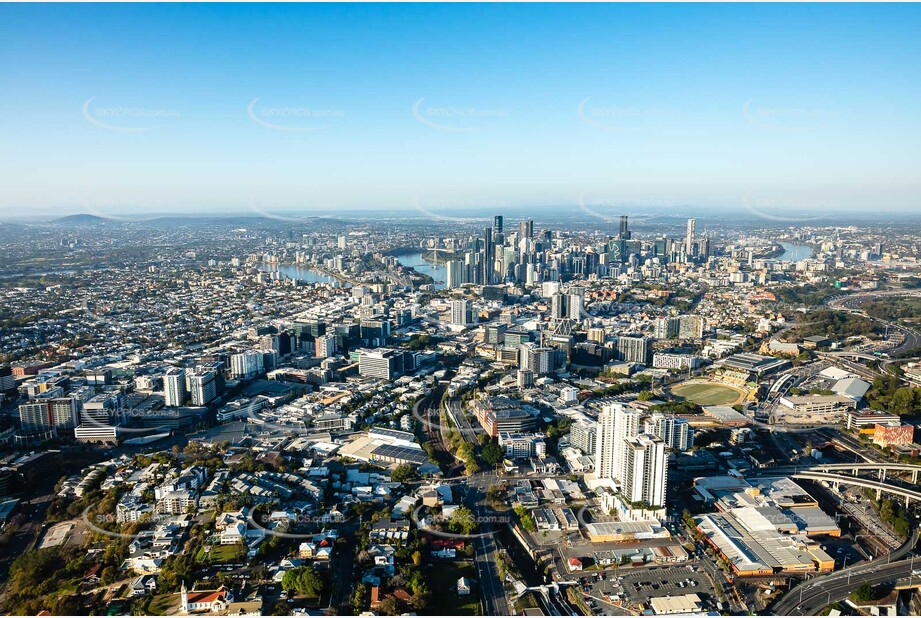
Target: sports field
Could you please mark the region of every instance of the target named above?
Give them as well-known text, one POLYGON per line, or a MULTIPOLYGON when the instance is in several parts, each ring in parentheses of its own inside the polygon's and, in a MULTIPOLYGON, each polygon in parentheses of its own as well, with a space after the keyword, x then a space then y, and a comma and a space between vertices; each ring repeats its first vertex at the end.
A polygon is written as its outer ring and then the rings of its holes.
POLYGON ((689 400, 701 406, 722 405, 732 405, 741 401, 745 397, 743 392, 727 385, 701 382, 680 384, 670 389, 672 394, 678 397, 689 400))

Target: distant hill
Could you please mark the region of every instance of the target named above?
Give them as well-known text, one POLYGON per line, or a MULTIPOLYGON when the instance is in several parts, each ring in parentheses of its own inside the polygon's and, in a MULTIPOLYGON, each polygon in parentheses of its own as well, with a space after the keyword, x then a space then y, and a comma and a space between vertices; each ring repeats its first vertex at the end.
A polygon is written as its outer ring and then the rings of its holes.
POLYGON ((109 223, 108 219, 94 215, 88 214, 77 214, 59 218, 52 221, 51 223, 69 225, 99 225, 109 223))

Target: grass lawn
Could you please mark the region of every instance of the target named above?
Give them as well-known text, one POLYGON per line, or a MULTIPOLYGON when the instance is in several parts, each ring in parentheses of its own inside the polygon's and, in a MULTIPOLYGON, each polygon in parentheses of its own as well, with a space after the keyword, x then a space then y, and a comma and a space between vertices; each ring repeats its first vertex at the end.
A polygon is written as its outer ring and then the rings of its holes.
POLYGON ((160 594, 150 598, 145 611, 149 615, 164 615, 178 613, 180 599, 178 594, 160 594))
POLYGON ((736 403, 742 398, 742 394, 738 391, 726 385, 710 383, 690 383, 677 385, 671 389, 671 393, 677 396, 702 406, 721 405, 731 405, 736 403))
POLYGON ((202 547, 196 556, 196 562, 203 564, 207 563, 214 564, 235 563, 243 561, 245 557, 245 550, 243 550, 241 545, 207 545, 202 547))
POLYGON ((480 596, 478 586, 474 585, 470 595, 462 596, 457 594, 457 581, 460 577, 464 576, 472 580, 477 578, 476 569, 472 564, 450 563, 439 563, 435 565, 430 565, 425 570, 426 577, 429 587, 433 592, 431 614, 444 616, 457 615, 471 616, 480 614, 480 596))

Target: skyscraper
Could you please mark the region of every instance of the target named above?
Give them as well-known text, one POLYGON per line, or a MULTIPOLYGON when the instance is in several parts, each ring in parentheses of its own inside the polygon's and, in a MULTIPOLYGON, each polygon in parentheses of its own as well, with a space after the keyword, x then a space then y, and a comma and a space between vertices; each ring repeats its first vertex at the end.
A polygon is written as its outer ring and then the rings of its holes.
POLYGON ((216 373, 212 369, 199 372, 197 371, 191 374, 188 379, 190 393, 193 405, 198 406, 205 406, 217 396, 216 373))
POLYGON ((640 418, 641 414, 638 410, 627 407, 619 403, 605 405, 599 415, 595 440, 595 473, 599 479, 622 479, 624 474, 623 466, 625 461, 626 439, 639 434, 640 418))
POLYGON ((481 281, 485 285, 491 285, 494 279, 493 275, 495 259, 495 243, 493 235, 493 228, 487 227, 484 231, 484 253, 481 265, 483 273, 481 281))
POLYGON ((626 240, 630 239, 631 236, 628 225, 628 217, 629 216, 625 215, 620 216, 620 221, 618 238, 626 240))
POLYGON ((472 305, 470 301, 461 299, 462 300, 452 300, 450 304, 451 310, 451 324, 462 326, 466 326, 473 322, 472 313, 472 305))
POLYGON ((503 234, 504 230, 503 225, 504 221, 502 215, 496 215, 494 218, 494 229, 496 234, 503 234))
POLYGON ((693 252, 694 239, 696 227, 696 219, 690 218, 687 222, 687 229, 685 241, 685 252, 687 256, 691 256, 693 252))
POLYGON ((451 260, 446 263, 446 288, 455 288, 467 282, 466 277, 466 264, 461 260, 451 260))
POLYGON ((164 376, 164 393, 165 405, 168 407, 178 407, 184 404, 187 396, 186 385, 185 370, 180 368, 170 368, 164 376))
POLYGON ((687 420, 676 416, 657 413, 647 419, 644 423, 644 433, 661 438, 668 447, 676 451, 685 451, 693 445, 693 430, 687 420))
POLYGON ((533 238, 533 223, 534 223, 532 219, 527 219, 519 222, 519 242, 524 239, 529 239, 533 238))
POLYGON ((643 434, 625 439, 622 486, 623 495, 630 503, 643 503, 655 507, 665 507, 668 456, 665 442, 658 437, 643 434))
POLYGON ((633 335, 625 335, 618 338, 617 347, 619 358, 627 362, 639 363, 650 367, 652 363, 652 339, 648 337, 633 335))

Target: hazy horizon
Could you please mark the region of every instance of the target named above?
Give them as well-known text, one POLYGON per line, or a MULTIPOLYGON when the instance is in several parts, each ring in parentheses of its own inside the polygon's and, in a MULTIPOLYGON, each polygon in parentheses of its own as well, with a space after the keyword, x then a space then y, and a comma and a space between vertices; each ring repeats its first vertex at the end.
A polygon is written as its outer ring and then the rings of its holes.
POLYGON ((268 214, 414 210, 447 215, 460 208, 615 207, 744 210, 781 218, 805 214, 917 213, 921 186, 914 164, 921 152, 921 42, 916 35, 921 9, 916 5, 501 5, 207 5, 2 5, 0 31, 11 59, 0 73, 6 96, 0 103, 0 210, 2 218, 51 217, 82 213, 113 217, 208 212, 268 214))

